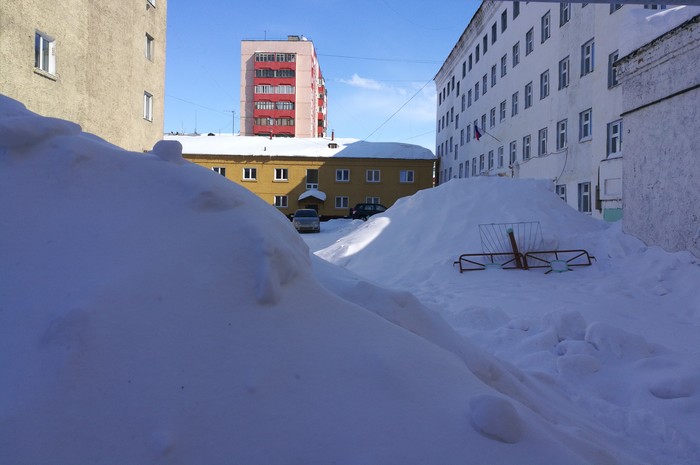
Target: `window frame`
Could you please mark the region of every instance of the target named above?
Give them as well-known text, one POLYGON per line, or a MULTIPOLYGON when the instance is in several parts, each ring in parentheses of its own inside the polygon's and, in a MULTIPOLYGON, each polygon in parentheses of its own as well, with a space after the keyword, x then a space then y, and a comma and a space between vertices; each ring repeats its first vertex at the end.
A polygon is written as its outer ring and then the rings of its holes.
POLYGON ((578 211, 584 213, 592 213, 591 196, 591 182, 584 182, 582 183, 578 183, 578 211))
POLYGON ((547 155, 548 132, 548 128, 546 127, 538 130, 538 156, 543 156, 547 155))
POLYGON ((557 144, 556 146, 557 150, 562 150, 568 146, 568 119, 564 119, 557 122, 557 144))
POLYGON ((558 70, 559 79, 558 88, 560 90, 568 87, 570 82, 570 57, 568 56, 559 61, 558 70))
POLYGON ((143 119, 152 122, 153 120, 153 95, 146 91, 144 91, 143 104, 143 119))
POLYGON ((399 182, 402 183, 411 184, 415 182, 415 171, 413 170, 400 170, 399 175, 399 182))
POLYGON ((568 23, 571 19, 571 3, 569 2, 561 2, 560 5, 560 27, 561 27, 568 23))
POLYGON ((595 69, 595 42, 593 38, 585 42, 581 47, 581 77, 593 73, 595 69))
POLYGON ((243 173, 242 180, 245 181, 257 181, 257 168, 255 167, 243 167, 243 173))
POLYGON ((523 137, 522 154, 522 160, 525 161, 530 159, 531 157, 531 135, 527 135, 523 137))
MULTIPOLYGON (((377 183, 381 182, 381 170, 379 169, 367 169, 366 172, 366 182, 369 183, 377 183)), ((450 144, 450 152, 452 152, 452 147, 450 144)))
POLYGON ((607 124, 607 140, 606 149, 607 157, 614 155, 622 154, 623 130, 623 119, 619 119, 607 124), (617 133, 614 132, 615 128, 617 128, 617 133))
POLYGON ((540 74, 540 101, 548 97, 550 93, 549 78, 549 69, 540 74))
POLYGON ((278 182, 287 182, 289 181, 288 172, 288 168, 274 168, 274 176, 273 181, 278 182))
POLYGON ((524 109, 529 109, 533 104, 533 82, 531 81, 525 85, 524 92, 524 109))
POLYGON ((592 107, 579 113, 579 141, 584 141, 592 139, 592 107))
POLYGON ((546 42, 551 36, 551 10, 548 10, 541 18, 541 43, 546 42))
POLYGON ((44 73, 52 75, 56 75, 56 63, 55 58, 56 44, 56 40, 52 37, 44 33, 37 30, 35 32, 34 55, 34 68, 44 73))
POLYGON ((525 54, 527 56, 534 52, 534 27, 528 31, 526 32, 525 45, 526 45, 525 54))
POLYGON ((273 201, 273 205, 277 208, 288 208, 288 196, 286 195, 274 195, 273 201))
POLYGON ((616 50, 609 55, 608 60, 608 88, 613 88, 619 85, 619 82, 617 69, 614 65, 615 61, 619 60, 619 50, 616 50))
POLYGON ((347 196, 335 196, 335 209, 344 209, 344 210, 349 208, 349 197, 347 196))

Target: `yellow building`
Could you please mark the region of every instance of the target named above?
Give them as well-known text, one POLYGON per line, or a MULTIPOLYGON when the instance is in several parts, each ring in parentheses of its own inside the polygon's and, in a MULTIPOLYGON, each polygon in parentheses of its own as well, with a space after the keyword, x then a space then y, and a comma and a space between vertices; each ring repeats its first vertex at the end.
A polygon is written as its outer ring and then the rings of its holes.
POLYGON ((349 208, 358 203, 379 203, 389 207, 400 198, 433 186, 434 154, 422 146, 398 143, 366 142, 353 139, 303 138, 278 138, 217 135, 213 136, 166 136, 165 140, 178 140, 182 145, 184 158, 222 174, 228 179, 245 187, 288 216, 299 208, 314 208, 323 217, 328 218, 348 216, 349 208))
POLYGON ((163 126, 166 26, 166 0, 130 0, 108 1, 74 0, 66 2, 31 0, 1 0, 0 5, 0 92, 23 103, 28 109, 42 115, 66 119, 80 124, 84 130, 126 149, 136 151, 150 150, 155 142, 162 138, 163 126))

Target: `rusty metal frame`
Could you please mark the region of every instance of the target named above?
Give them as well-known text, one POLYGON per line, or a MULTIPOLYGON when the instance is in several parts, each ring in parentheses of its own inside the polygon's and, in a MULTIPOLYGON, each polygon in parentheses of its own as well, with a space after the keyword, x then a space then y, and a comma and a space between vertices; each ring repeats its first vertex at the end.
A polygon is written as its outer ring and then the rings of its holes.
POLYGON ((568 267, 572 267, 591 266, 595 257, 590 255, 586 250, 580 249, 574 249, 570 250, 561 250, 539 251, 528 252, 524 255, 524 259, 526 268, 550 268, 545 274, 552 272, 551 266, 551 262, 555 260, 565 262, 568 267), (554 260, 538 256, 539 255, 554 255, 554 260), (583 257, 586 261, 577 263, 575 261, 583 257), (566 254, 575 254, 567 259, 566 258, 566 254), (535 261, 531 264, 528 260, 535 261), (560 257, 560 254, 564 254, 564 257, 560 257))
POLYGON ((484 253, 464 254, 460 255, 458 260, 452 263, 454 265, 459 265, 460 274, 466 271, 479 271, 487 269, 487 265, 499 264, 502 269, 523 269, 518 265, 518 261, 526 263, 523 255, 519 253, 514 253, 501 252, 497 253, 484 253), (502 257, 504 256, 511 256, 512 258, 502 263, 498 263, 494 261, 494 257, 502 257), (486 260, 479 261, 471 260, 470 257, 485 257, 489 259, 489 263, 484 263, 486 260), (475 267, 467 267, 467 265, 472 265, 475 267))

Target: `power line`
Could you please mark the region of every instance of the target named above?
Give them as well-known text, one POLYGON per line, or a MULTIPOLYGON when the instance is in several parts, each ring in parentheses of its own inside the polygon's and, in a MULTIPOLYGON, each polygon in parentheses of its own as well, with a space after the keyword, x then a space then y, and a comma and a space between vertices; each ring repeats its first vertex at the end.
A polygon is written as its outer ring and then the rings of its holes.
POLYGON ((418 60, 406 59, 388 58, 370 57, 350 56, 346 55, 324 54, 316 54, 320 56, 338 58, 353 59, 374 61, 393 62, 407 63, 428 64, 440 64, 440 61, 430 60, 418 60))
POLYGON ((367 140, 384 126, 409 103, 430 83, 433 81, 430 79, 415 93, 398 109, 390 116, 376 129, 368 136, 362 140, 367 140))

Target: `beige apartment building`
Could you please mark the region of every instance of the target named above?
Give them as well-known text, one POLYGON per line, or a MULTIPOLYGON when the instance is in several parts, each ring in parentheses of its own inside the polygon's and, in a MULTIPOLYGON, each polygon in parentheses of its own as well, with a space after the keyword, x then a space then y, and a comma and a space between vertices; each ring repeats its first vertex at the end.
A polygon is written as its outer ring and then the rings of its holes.
POLYGON ((243 40, 241 44, 240 119, 241 136, 298 137, 302 138, 323 137, 327 135, 327 92, 313 43, 302 36, 288 36, 287 40, 243 40))
POLYGON ((108 1, 72 0, 68 1, 2 0, 0 4, 0 93, 20 101, 30 110, 42 115, 66 119, 80 124, 84 130, 126 149, 136 151, 150 150, 155 142, 162 138, 163 126, 166 26, 167 0, 130 0, 108 1))

